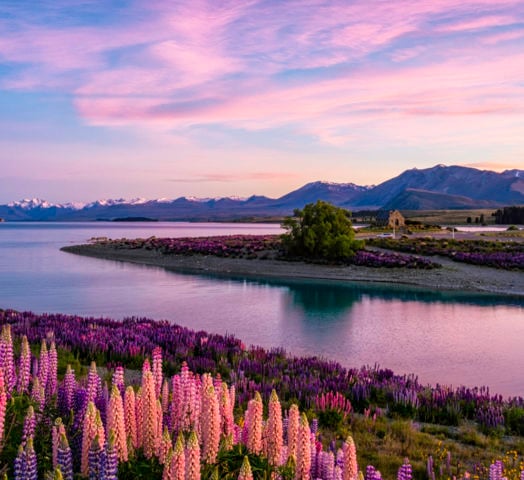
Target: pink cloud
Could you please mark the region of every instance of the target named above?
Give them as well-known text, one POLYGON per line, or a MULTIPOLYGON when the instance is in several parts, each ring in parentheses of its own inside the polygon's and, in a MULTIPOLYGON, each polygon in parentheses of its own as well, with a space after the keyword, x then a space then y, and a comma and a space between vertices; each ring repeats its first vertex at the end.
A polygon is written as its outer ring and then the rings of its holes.
POLYGON ((489 170, 496 171, 501 171, 515 169, 516 163, 497 162, 489 161, 480 162, 466 163, 462 164, 462 166, 489 170))
POLYGON ((293 179, 296 179, 300 176, 295 172, 276 171, 278 172, 257 172, 235 173, 210 173, 203 175, 193 175, 190 177, 172 178, 167 181, 177 183, 210 182, 228 183, 250 181, 281 181, 293 179))
POLYGON ((391 121, 406 122, 416 119, 467 117, 477 119, 504 115, 522 116, 524 57, 507 46, 497 48, 499 41, 518 42, 521 37, 477 31, 517 22, 522 6, 520 0, 465 0, 378 2, 372 9, 366 0, 356 2, 308 0, 275 3, 197 0, 193 2, 148 2, 146 8, 135 7, 128 23, 106 27, 45 27, 22 23, 17 31, 0 37, 0 55, 8 61, 30 64, 30 69, 1 82, 4 88, 65 88, 72 93, 78 113, 88 124, 172 130, 205 123, 251 130, 285 127, 315 136, 323 142, 338 145, 357 140, 362 124, 388 135, 391 121), (444 40, 468 31, 468 42, 450 44, 444 40), (114 61, 111 53, 126 50, 114 61), (454 20, 440 27, 442 17, 454 20))
POLYGON ((493 34, 482 37, 482 42, 489 45, 495 45, 502 42, 508 42, 516 40, 520 40, 524 39, 524 31, 520 30, 513 31, 509 31, 501 33, 493 34))
POLYGON ((505 15, 501 15, 499 16, 486 16, 465 21, 451 23, 442 26, 438 28, 439 31, 448 32, 458 32, 490 28, 511 25, 519 22, 517 19, 511 16, 505 15))

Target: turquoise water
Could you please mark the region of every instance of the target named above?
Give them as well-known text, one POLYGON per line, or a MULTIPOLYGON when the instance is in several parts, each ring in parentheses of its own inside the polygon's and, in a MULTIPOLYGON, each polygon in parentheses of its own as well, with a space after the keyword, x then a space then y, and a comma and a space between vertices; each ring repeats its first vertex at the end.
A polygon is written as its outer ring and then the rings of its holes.
POLYGON ((283 347, 296 355, 311 354, 336 359, 348 367, 378 363, 399 373, 416 373, 423 382, 488 386, 503 395, 524 395, 524 347, 524 303, 522 299, 497 296, 433 292, 397 286, 301 281, 248 280, 243 278, 221 278, 171 273, 161 269, 77 256, 59 251, 61 246, 86 242, 91 237, 201 236, 246 233, 263 234, 280 232, 278 225, 162 223, 119 224, 98 222, 77 224, 41 223, 0 223, 0 308, 111 317, 142 316, 169 320, 195 329, 234 334, 248 344, 283 347))

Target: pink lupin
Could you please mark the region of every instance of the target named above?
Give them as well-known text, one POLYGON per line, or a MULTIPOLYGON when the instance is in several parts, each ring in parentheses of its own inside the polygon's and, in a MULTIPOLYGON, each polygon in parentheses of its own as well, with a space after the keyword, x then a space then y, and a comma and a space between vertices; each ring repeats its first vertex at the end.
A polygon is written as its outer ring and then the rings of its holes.
POLYGON ((171 400, 169 408, 170 409, 169 422, 170 430, 175 433, 181 432, 182 416, 181 411, 182 413, 183 392, 180 375, 174 375, 171 381, 172 387, 172 391, 171 400))
POLYGON ((136 430, 137 444, 137 448, 143 447, 143 407, 142 394, 142 390, 143 389, 139 388, 135 396, 135 402, 136 416, 135 414, 136 422, 136 430))
POLYGON ((163 468, 162 476, 162 480, 173 480, 173 475, 171 469, 171 465, 173 454, 173 449, 170 449, 167 453, 165 460, 163 463, 164 467, 163 468))
POLYGON ((20 360, 19 359, 18 380, 17 389, 19 393, 26 393, 28 390, 30 380, 31 360, 31 353, 26 334, 22 338, 20 360))
POLYGON ((298 433, 300 420, 300 415, 298 407, 296 404, 292 404, 289 410, 288 417, 287 437, 288 441, 288 456, 292 455, 296 457, 297 453, 298 433))
POLYGON ((98 430, 96 422, 97 409, 92 401, 90 401, 87 406, 86 414, 84 418, 82 434, 82 443, 81 466, 81 471, 82 475, 87 476, 89 472, 89 451, 93 442, 93 441, 98 434, 98 430))
POLYGON ((157 445, 157 431, 158 427, 157 416, 157 403, 155 393, 155 387, 153 375, 151 371, 146 370, 143 374, 142 381, 142 444, 145 456, 149 459, 155 454, 157 445))
POLYGON ((220 403, 221 427, 221 431, 223 436, 226 440, 226 444, 228 447, 232 446, 234 439, 234 424, 233 409, 231 408, 230 397, 230 393, 228 389, 227 384, 223 382, 220 387, 220 403))
POLYGON ((142 372, 143 375, 146 371, 151 371, 151 366, 150 362, 148 358, 146 358, 143 363, 142 372))
POLYGON ((161 446, 162 441, 163 429, 163 412, 161 403, 159 399, 157 399, 156 404, 156 443, 155 450, 157 457, 159 454, 159 450, 161 446))
POLYGON ((311 434, 308 421, 305 412, 301 414, 298 432, 297 451, 296 460, 297 458, 295 474, 295 480, 310 480, 311 460, 311 434))
POLYGON ((186 460, 186 475, 185 480, 201 480, 200 467, 200 448, 197 436, 195 431, 192 431, 189 437, 185 454, 186 460))
POLYGON ((165 428, 163 432, 158 450, 158 458, 160 464, 165 464, 167 460, 168 453, 172 450, 172 442, 171 437, 167 428, 165 428))
POLYGON ((254 399, 250 400, 248 404, 248 408, 246 413, 247 433, 247 437, 246 446, 250 452, 257 455, 261 453, 262 449, 262 424, 263 406, 262 399, 258 391, 257 393, 256 391, 254 399))
POLYGON ((0 368, 0 444, 1 446, 4 438, 5 418, 7 402, 7 393, 5 388, 4 379, 4 373, 2 368, 0 368))
POLYGON ((132 386, 128 386, 125 391, 124 398, 124 416, 125 422, 126 438, 130 438, 132 446, 136 449, 138 448, 137 433, 136 414, 135 397, 135 393, 132 386))
POLYGON ((266 455, 268 458, 268 462, 273 466, 279 466, 281 461, 283 441, 283 431, 282 412, 281 405, 275 390, 272 390, 269 402, 269 412, 266 430, 266 455))
POLYGON ((154 378, 155 384, 155 393, 157 398, 160 398, 161 390, 163 381, 162 364, 162 349, 159 347, 155 347, 152 353, 152 370, 154 378))
POLYGON ((342 447, 343 451, 344 462, 342 468, 342 476, 343 480, 356 480, 358 475, 358 469, 356 449, 355 444, 352 437, 348 436, 342 447))
POLYGON ((231 412, 231 416, 234 417, 234 415, 233 415, 236 397, 236 393, 235 386, 233 385, 231 385, 229 391, 230 404, 231 412))
POLYGON ((118 458, 120 462, 124 462, 128 460, 127 439, 125 425, 125 419, 123 401, 118 387, 113 384, 107 410, 107 432, 112 431, 114 436, 114 447, 117 453, 118 458))
POLYGON ((174 447, 168 453, 164 467, 163 476, 163 480, 185 480, 185 457, 182 433, 178 437, 174 447))
POLYGON ((213 384, 208 382, 203 382, 206 386, 202 396, 201 423, 203 449, 202 450, 202 458, 204 462, 210 464, 215 463, 219 447, 220 439, 220 422, 221 424, 219 405, 215 390, 213 384))
POLYGON ((244 456, 243 462, 241 466, 238 478, 238 480, 253 480, 253 476, 251 467, 249 461, 248 456, 244 456))
POLYGON ((165 416, 166 415, 168 414, 169 406, 169 393, 170 395, 169 387, 169 383, 167 379, 166 378, 163 382, 161 396, 162 410, 165 416))
POLYGON ((95 423, 97 436, 99 443, 101 449, 104 449, 106 442, 105 440, 106 438, 104 425, 102 420, 100 410, 96 409, 95 423))

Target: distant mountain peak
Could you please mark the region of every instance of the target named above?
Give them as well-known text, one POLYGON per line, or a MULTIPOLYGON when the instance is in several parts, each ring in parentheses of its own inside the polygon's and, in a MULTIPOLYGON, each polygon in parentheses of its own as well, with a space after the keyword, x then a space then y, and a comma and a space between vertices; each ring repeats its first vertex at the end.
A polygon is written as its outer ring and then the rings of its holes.
POLYGON ((102 199, 91 202, 85 205, 85 208, 100 207, 104 207, 116 205, 139 205, 148 202, 148 200, 140 197, 135 197, 137 198, 129 199, 120 198, 116 199, 102 199))
POLYGON ((149 200, 142 198, 126 199, 122 198, 97 200, 88 204, 78 203, 55 204, 39 198, 28 198, 0 206, 0 217, 10 221, 40 221, 53 220, 62 221, 109 219, 131 217, 144 217, 162 220, 184 220, 197 221, 226 220, 243 218, 278 217, 290 215, 295 208, 302 208, 307 204, 322 200, 350 210, 373 209, 388 207, 406 209, 481 208, 497 208, 503 205, 524 204, 524 169, 507 170, 501 173, 456 165, 452 166, 439 164, 432 167, 420 169, 410 169, 376 186, 360 186, 353 183, 340 183, 329 181, 316 181, 308 183, 276 199, 254 195, 248 198, 235 196, 211 198, 184 197, 149 200))
POLYGON ((28 210, 38 208, 51 208, 57 206, 45 200, 38 198, 25 198, 21 200, 8 203, 8 207, 18 207, 24 210, 28 210))

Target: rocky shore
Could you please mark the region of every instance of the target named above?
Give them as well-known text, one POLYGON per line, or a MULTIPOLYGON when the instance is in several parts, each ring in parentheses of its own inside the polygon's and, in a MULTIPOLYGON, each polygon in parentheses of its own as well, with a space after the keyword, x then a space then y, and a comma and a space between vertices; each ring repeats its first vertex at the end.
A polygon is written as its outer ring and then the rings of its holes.
POLYGON ((208 274, 226 276, 239 276, 255 278, 265 277, 276 278, 311 279, 352 282, 373 282, 415 286, 435 290, 442 290, 492 293, 524 297, 524 280, 522 272, 501 270, 459 263, 440 257, 431 257, 432 260, 442 264, 443 268, 431 270, 421 270, 397 268, 375 268, 359 266, 342 266, 322 265, 299 262, 291 262, 273 259, 249 259, 196 255, 166 255, 152 250, 117 248, 111 245, 93 244, 62 247, 62 251, 70 253, 110 260, 127 262, 160 267, 177 272, 196 274, 208 274))

